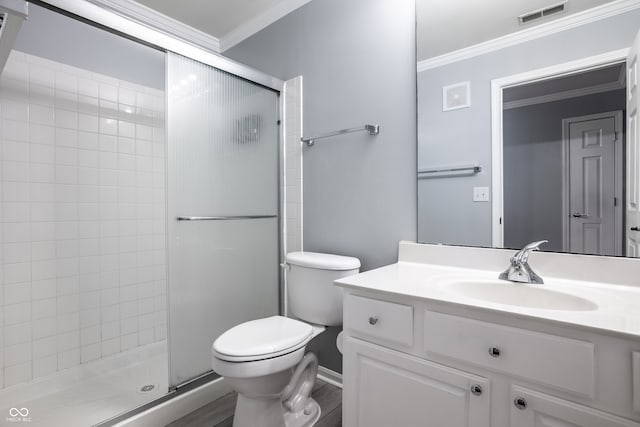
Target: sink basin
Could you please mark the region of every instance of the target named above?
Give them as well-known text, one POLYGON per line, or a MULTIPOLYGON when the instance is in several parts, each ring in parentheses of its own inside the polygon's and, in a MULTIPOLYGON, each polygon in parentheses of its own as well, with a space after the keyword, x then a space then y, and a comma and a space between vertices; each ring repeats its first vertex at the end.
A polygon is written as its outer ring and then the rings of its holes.
POLYGON ((467 297, 494 303, 506 305, 540 309, 574 311, 590 311, 599 308, 596 304, 589 300, 573 295, 544 288, 544 285, 519 284, 497 279, 493 280, 457 280, 447 281, 442 284, 444 290, 467 297))

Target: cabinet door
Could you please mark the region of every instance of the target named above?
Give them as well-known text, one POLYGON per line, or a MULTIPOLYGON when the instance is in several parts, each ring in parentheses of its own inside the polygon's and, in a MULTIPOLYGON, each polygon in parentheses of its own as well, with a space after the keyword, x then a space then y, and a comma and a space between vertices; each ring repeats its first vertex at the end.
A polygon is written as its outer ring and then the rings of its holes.
POLYGON ((490 382, 485 378, 447 367, 356 339, 349 337, 345 339, 344 354, 344 388, 343 395, 344 425, 352 427, 386 427, 393 426, 412 427, 416 426, 429 427, 490 427, 490 382))
POLYGON ((640 427, 639 423, 567 401, 517 386, 513 386, 511 396, 510 427, 640 427))

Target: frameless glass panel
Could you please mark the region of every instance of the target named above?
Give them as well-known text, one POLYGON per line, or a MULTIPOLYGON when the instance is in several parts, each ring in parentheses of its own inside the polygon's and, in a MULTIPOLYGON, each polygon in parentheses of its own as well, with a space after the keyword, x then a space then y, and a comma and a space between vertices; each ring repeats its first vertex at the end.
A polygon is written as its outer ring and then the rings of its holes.
POLYGON ((168 184, 170 384, 178 385, 211 369, 211 344, 222 332, 241 322, 278 313, 278 94, 272 91, 201 63, 175 54, 168 54, 168 184), (178 217, 201 219, 179 221, 178 217), (237 218, 257 215, 264 218, 237 218))

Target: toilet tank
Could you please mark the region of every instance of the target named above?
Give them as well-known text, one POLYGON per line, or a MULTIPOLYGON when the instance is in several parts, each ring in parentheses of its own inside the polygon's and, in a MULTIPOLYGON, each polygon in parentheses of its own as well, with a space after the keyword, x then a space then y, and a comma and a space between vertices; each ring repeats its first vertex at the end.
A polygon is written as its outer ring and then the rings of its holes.
POLYGON ((286 262, 289 267, 287 279, 288 306, 290 313, 301 320, 318 325, 333 326, 342 325, 343 305, 343 289, 333 285, 333 281, 339 278, 359 273, 360 261, 356 258, 329 254, 309 252, 293 252, 286 255, 286 262))

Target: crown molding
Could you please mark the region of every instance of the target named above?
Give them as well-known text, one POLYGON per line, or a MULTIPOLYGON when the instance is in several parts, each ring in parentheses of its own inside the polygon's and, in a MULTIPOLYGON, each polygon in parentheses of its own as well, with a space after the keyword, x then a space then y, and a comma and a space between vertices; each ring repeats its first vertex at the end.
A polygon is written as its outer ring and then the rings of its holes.
POLYGON ((312 0, 286 0, 269 9, 237 27, 220 38, 220 52, 223 52, 236 45, 260 31, 288 14, 310 2, 312 0))
POLYGON ((640 8, 640 0, 617 0, 605 4, 532 27, 491 40, 420 61, 417 64, 417 71, 421 72, 455 62, 471 58, 536 39, 618 15, 640 8))
POLYGON ((85 0, 101 8, 112 12, 119 16, 142 25, 169 36, 173 37, 211 52, 221 53, 219 39, 211 35, 194 28, 143 5, 131 0, 85 0))
POLYGON ((622 89, 626 86, 618 81, 572 90, 560 92, 512 101, 504 102, 504 110, 557 101, 573 98, 601 93, 622 89))

